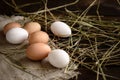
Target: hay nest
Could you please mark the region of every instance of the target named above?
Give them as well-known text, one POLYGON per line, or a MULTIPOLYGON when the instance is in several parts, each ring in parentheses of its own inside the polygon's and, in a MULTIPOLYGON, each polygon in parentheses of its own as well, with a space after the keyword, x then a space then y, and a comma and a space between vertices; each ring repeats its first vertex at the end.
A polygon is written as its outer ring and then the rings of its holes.
MULTIPOLYGON (((120 25, 119 18, 109 17, 100 16, 98 11, 97 10, 98 15, 94 16, 86 15, 90 8, 95 4, 96 0, 92 3, 91 2, 90 6, 81 13, 77 11, 73 11, 69 10, 66 6, 74 5, 78 0, 75 1, 75 2, 65 5, 49 9, 47 7, 47 3, 44 2, 44 9, 36 12, 28 13, 30 12, 25 12, 20 9, 16 6, 14 5, 18 12, 25 17, 29 18, 31 21, 35 21, 39 22, 42 26, 42 30, 47 32, 49 34, 50 38, 49 45, 53 48, 58 48, 63 49, 69 53, 71 58, 71 62, 70 63, 66 68, 67 69, 56 69, 49 65, 50 66, 42 66, 47 64, 42 64, 42 62, 33 62, 26 59, 24 53, 25 49, 23 48, 19 49, 19 45, 9 45, 11 44, 6 43, 4 37, 1 41, 1 45, 3 45, 4 46, 0 46, 0 53, 5 55, 11 61, 10 65, 11 64, 18 68, 27 73, 26 75, 31 74, 35 77, 38 77, 44 79, 57 79, 55 78, 62 79, 68 79, 78 74, 74 72, 76 68, 83 67, 84 67, 93 71, 97 73, 97 78, 95 79, 99 80, 98 79, 101 74, 103 78, 103 80, 106 80, 106 76, 109 77, 119 80, 119 78, 106 74, 105 74, 103 69, 107 66, 114 65, 120 66, 120 47, 120 25), (59 20, 67 23, 71 27, 72 31, 72 35, 68 38, 60 38, 53 35, 50 30, 50 24, 57 20, 59 20), (59 8, 64 8, 65 11, 59 11, 59 8), (63 74, 64 70, 66 73, 66 71, 70 73, 69 75, 65 73, 66 74, 63 74), (57 13, 52 12, 52 11, 56 11, 57 13), (56 73, 60 73, 61 74, 56 74, 56 73), (18 50, 16 47, 18 46, 18 50), (34 66, 36 67, 31 67, 34 66)), ((4 57, 4 58, 6 62, 6 57, 4 57)))
MULTIPOLYGON (((0 68, 1 71, 0 76, 1 74, 0 80, 17 80, 15 79, 20 80, 28 80, 32 79, 37 80, 52 80, 61 79, 59 80, 69 79, 77 75, 78 73, 74 71, 75 69, 74 70, 72 69, 68 71, 68 70, 64 68, 65 69, 58 69, 50 65, 46 60, 38 61, 39 62, 32 61, 26 58, 25 53, 26 47, 28 46, 21 47, 21 45, 14 45, 10 44, 6 41, 5 36, 1 30, 0 36, 1 40, 0 38, 0 45, 1 43, 0 50, 0 57, 1 55, 0 60, 1 65, 0 68), (5 73, 8 77, 4 76, 5 73)), ((2 19, 6 20, 10 19, 12 21, 8 21, 8 23, 11 22, 13 21, 20 22, 23 24, 24 23, 28 21, 30 21, 30 19, 23 18, 23 16, 15 16, 9 17, 5 16, 1 16, 1 21, 2 19)), ((7 23, 7 22, 6 23, 2 23, 5 24, 7 23)), ((0 25, 2 26, 4 25, 0 25)))

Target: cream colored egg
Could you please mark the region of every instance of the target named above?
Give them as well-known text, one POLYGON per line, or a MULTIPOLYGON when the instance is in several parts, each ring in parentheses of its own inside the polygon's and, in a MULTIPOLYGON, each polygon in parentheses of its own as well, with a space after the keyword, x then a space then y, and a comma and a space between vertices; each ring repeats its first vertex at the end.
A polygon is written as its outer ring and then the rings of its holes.
POLYGON ((29 42, 30 44, 37 43, 48 43, 49 39, 49 35, 45 32, 43 31, 40 31, 32 33, 29 37, 29 42))
POLYGON ((32 44, 27 48, 26 53, 26 55, 29 59, 34 60, 39 60, 43 59, 48 56, 48 55, 51 50, 50 46, 46 44, 42 43, 34 43, 36 44, 32 44))
POLYGON ((10 43, 15 44, 19 44, 25 41, 28 37, 28 33, 25 29, 21 28, 13 28, 9 30, 6 34, 6 40, 10 43))
POLYGON ((21 24, 20 24, 16 22, 12 22, 7 24, 4 26, 4 33, 5 35, 7 31, 13 28, 17 27, 21 27, 21 24))
POLYGON ((51 30, 53 33, 55 35, 59 37, 69 37, 71 34, 71 29, 66 23, 59 21, 55 21, 57 22, 53 22, 51 25, 51 30))
POLYGON ((26 29, 30 35, 31 34, 33 33, 41 30, 41 25, 37 22, 29 22, 24 25, 24 29, 26 29))
POLYGON ((56 50, 52 50, 49 54, 48 57, 48 61, 51 62, 49 63, 55 67, 59 68, 63 68, 67 66, 69 64, 70 60, 68 53, 61 49, 54 49, 56 50))

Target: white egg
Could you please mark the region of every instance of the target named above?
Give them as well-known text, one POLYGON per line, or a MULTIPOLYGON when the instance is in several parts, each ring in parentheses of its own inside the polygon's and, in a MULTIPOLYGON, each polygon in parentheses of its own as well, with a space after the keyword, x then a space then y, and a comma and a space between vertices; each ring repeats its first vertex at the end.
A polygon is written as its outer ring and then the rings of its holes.
POLYGON ((59 68, 63 68, 67 66, 69 64, 70 60, 68 53, 61 49, 54 49, 56 50, 52 50, 48 55, 48 60, 52 66, 53 65, 55 67, 59 68))
POLYGON ((13 28, 9 30, 6 34, 6 40, 10 43, 15 44, 19 44, 25 41, 28 37, 28 33, 25 29, 21 28, 13 28))
POLYGON ((53 33, 55 35, 59 37, 69 37, 71 34, 71 29, 66 23, 59 21, 57 21, 51 24, 51 30, 53 33))

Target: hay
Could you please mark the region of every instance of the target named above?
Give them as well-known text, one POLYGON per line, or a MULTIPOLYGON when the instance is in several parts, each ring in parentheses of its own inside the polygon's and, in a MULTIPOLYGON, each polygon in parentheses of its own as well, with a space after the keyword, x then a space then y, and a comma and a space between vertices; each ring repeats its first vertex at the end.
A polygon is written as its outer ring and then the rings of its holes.
MULTIPOLYGON (((84 66, 84 67, 93 71, 97 73, 97 77, 96 80, 99 80, 99 76, 102 75, 103 79, 104 80, 106 80, 106 76, 109 77, 116 79, 120 79, 113 76, 105 74, 103 70, 106 66, 115 65, 120 66, 120 60, 119 62, 120 52, 120 27, 119 29, 120 24, 119 19, 117 19, 113 17, 107 17, 101 16, 99 15, 99 11, 97 11, 98 15, 99 16, 94 16, 86 15, 90 8, 94 5, 97 0, 94 0, 94 2, 90 4, 90 5, 87 9, 82 12, 84 13, 79 14, 79 12, 75 12, 68 9, 67 8, 65 5, 49 9, 47 7, 47 2, 44 3, 45 7, 45 9, 44 10, 40 10, 36 12, 29 13, 27 12, 23 12, 20 8, 18 9, 17 7, 17 11, 21 14, 28 17, 29 18, 33 21, 35 21, 39 22, 42 26, 42 30, 46 31, 49 35, 50 36, 50 40, 49 44, 54 50, 54 48, 58 48, 66 50, 70 55, 71 59, 71 63, 66 67, 65 72, 66 70, 68 71, 75 68, 74 65, 78 66, 78 68, 84 66), (54 20, 58 20, 66 22, 71 27, 72 31, 72 36, 68 38, 60 38, 53 35, 50 30, 50 25, 54 20), (52 10, 56 11, 60 8, 64 8, 65 10, 64 12, 56 13, 56 14, 51 12, 52 10)), ((77 1, 77 0, 74 2, 66 5, 69 5, 67 6, 75 4, 77 1)), ((15 4, 14 7, 16 7, 15 4)), ((16 56, 18 55, 17 53, 16 56)))

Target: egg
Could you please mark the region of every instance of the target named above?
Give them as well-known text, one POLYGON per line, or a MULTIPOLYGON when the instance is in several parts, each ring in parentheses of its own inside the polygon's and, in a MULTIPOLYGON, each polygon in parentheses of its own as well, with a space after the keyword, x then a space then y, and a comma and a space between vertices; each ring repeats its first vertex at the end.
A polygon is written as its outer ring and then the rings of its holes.
POLYGON ((54 50, 53 50, 49 53, 47 59, 48 57, 48 61, 51 62, 49 63, 55 67, 59 68, 63 68, 67 66, 69 64, 70 60, 69 56, 67 52, 61 49, 56 49, 54 50))
POLYGON ((10 43, 15 44, 19 44, 25 41, 28 37, 28 33, 25 29, 21 28, 20 28, 16 27, 18 28, 13 28, 9 30, 6 34, 6 40, 10 43))
POLYGON ((69 37, 71 34, 71 28, 65 23, 60 21, 56 21, 52 23, 50 28, 54 35, 55 35, 59 37, 69 37))
POLYGON ((16 22, 12 22, 10 23, 9 23, 4 26, 4 31, 3 29, 4 33, 5 35, 7 31, 13 28, 17 27, 21 27, 21 24, 20 24, 16 22))
POLYGON ((50 46, 46 44, 42 43, 34 43, 36 44, 32 44, 27 48, 26 53, 26 55, 29 59, 37 61, 35 60, 41 60, 48 56, 48 55, 51 50, 50 46))
POLYGON ((48 43, 49 39, 49 36, 46 32, 42 31, 37 31, 39 32, 35 32, 30 35, 28 41, 29 39, 29 44, 38 43, 48 43))
POLYGON ((33 33, 41 30, 41 25, 37 22, 29 22, 24 25, 24 29, 26 29, 30 35, 31 34, 33 33))
POLYGON ((18 16, 14 15, 12 16, 0 15, 0 31, 3 31, 5 25, 11 22, 22 21, 26 21, 30 19, 27 18, 22 17, 24 16, 18 16))

